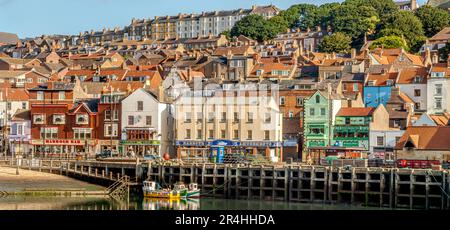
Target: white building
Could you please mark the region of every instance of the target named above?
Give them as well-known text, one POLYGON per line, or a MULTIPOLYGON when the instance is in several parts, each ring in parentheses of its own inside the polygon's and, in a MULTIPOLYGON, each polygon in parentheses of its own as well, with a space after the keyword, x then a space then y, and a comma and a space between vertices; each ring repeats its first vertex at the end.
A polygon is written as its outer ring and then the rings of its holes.
POLYGON ((428 73, 426 67, 418 67, 416 68, 404 68, 399 72, 396 84, 401 92, 407 95, 414 103, 414 110, 417 111, 423 111, 423 112, 427 110, 427 79, 428 73))
POLYGON ((139 156, 150 154, 162 155, 166 153, 173 155, 173 109, 171 105, 159 101, 157 96, 148 90, 146 89, 138 89, 126 98, 121 101, 121 118, 122 136, 120 145, 123 152, 131 154, 132 151, 139 156))
POLYGON ((25 89, 13 88, 8 88, 0 90, 0 127, 6 126, 9 122, 14 114, 20 109, 29 109, 28 94, 25 89))
POLYGON ((446 112, 450 112, 450 96, 449 92, 450 88, 450 69, 449 63, 438 63, 433 65, 431 69, 430 74, 427 80, 427 114, 434 114, 446 112))

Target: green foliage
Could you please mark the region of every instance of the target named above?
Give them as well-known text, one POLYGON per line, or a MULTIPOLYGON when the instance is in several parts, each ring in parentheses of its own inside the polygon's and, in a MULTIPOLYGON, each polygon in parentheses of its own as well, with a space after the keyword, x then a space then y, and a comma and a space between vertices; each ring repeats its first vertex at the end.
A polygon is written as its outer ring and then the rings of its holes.
POLYGON ((363 7, 361 6, 372 7, 377 12, 379 17, 383 15, 391 14, 399 11, 399 9, 395 3, 391 0, 346 0, 343 4, 353 5, 357 7, 363 7))
POLYGON ((261 42, 266 40, 273 39, 277 34, 278 28, 275 27, 273 23, 271 23, 263 18, 261 15, 252 14, 243 18, 235 24, 235 26, 231 30, 231 36, 236 36, 243 35, 261 42))
POLYGON ((398 11, 397 13, 391 14, 387 17, 386 21, 382 28, 383 32, 383 36, 391 35, 402 36, 407 41, 408 45, 413 51, 417 51, 421 46, 426 39, 423 29, 421 21, 411 12, 407 11, 398 11), (395 34, 391 33, 395 31, 395 34))
POLYGON ((448 58, 449 53, 450 55, 450 47, 449 42, 447 42, 445 47, 444 47, 440 49, 439 49, 438 53, 439 52, 440 59, 443 60, 447 60, 448 58))
POLYGON ((415 15, 419 18, 423 25, 424 32, 427 37, 431 37, 441 30, 445 27, 449 25, 450 21, 450 16, 447 11, 442 9, 433 7, 426 5, 423 6, 416 10, 415 15))
POLYGON ((230 39, 231 37, 231 31, 230 30, 226 30, 222 32, 221 31, 220 35, 225 35, 227 39, 230 39))
POLYGON ((276 34, 286 32, 289 27, 289 22, 284 19, 282 15, 278 15, 273 17, 267 21, 267 26, 270 31, 274 31, 276 34))
POLYGON ((329 53, 335 52, 338 53, 347 53, 351 50, 351 45, 350 45, 352 41, 351 38, 343 33, 338 32, 328 36, 325 36, 323 40, 319 45, 319 51, 329 53))
POLYGON ((368 33, 373 33, 374 30, 378 21, 378 15, 376 11, 373 7, 369 6, 358 6, 350 4, 344 4, 339 7, 333 10, 331 14, 331 26, 334 32, 340 32, 344 33, 349 36, 353 39, 353 45, 361 45, 365 34, 368 33))
POLYGON ((371 44, 370 49, 376 49, 374 48, 382 47, 387 49, 398 48, 402 48, 405 50, 409 50, 409 48, 406 42, 403 38, 397 36, 391 35, 393 36, 389 36, 381 37, 377 39, 371 44))
POLYGON ((320 6, 316 6, 311 4, 303 4, 295 5, 298 9, 299 14, 297 16, 298 19, 296 25, 294 26, 306 31, 307 28, 312 28, 316 26, 326 27, 331 23, 329 23, 331 16, 331 12, 337 8, 340 7, 340 3, 328 3, 320 6))

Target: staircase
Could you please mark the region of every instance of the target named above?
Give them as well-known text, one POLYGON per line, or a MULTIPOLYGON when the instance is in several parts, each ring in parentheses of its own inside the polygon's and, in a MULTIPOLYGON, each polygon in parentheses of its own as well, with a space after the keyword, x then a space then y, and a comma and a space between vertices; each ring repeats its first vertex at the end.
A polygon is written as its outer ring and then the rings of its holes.
POLYGON ((129 200, 129 185, 130 181, 131 181, 129 176, 124 176, 118 180, 106 189, 108 195, 114 199, 119 201, 128 200, 129 200))

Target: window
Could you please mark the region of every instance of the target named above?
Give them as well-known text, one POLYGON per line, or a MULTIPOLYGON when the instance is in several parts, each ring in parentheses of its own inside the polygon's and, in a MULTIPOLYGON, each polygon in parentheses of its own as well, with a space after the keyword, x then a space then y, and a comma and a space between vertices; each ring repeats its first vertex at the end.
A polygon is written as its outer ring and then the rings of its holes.
POLYGON ((36 114, 34 115, 33 116, 33 123, 36 124, 45 124, 45 115, 41 114, 36 114))
POLYGON ((354 83, 353 86, 353 90, 354 92, 358 92, 359 91, 359 87, 357 83, 354 83))
POLYGON ((384 137, 382 136, 377 136, 377 146, 384 146, 384 137))
POLYGON ((225 123, 227 119, 225 118, 227 118, 226 113, 227 112, 222 112, 221 123, 225 123))
POLYGON ((110 137, 117 137, 118 135, 118 124, 105 124, 105 135, 103 136, 110 137))
POLYGON ((395 138, 395 143, 397 144, 399 141, 401 137, 402 136, 398 136, 396 137, 395 138))
POLYGON ((197 131, 197 139, 202 139, 202 131, 203 130, 199 129, 197 131))
POLYGON ((209 130, 209 136, 208 134, 209 139, 214 139, 214 130, 209 130))
POLYGON ((135 124, 134 120, 134 116, 128 116, 128 124, 129 126, 133 126, 135 124))
POLYGON ((270 131, 269 130, 265 130, 264 132, 265 140, 270 140, 270 131))
POLYGON ((303 106, 303 98, 301 97, 297 97, 296 100, 296 105, 299 106, 303 106))
POLYGON ((345 117, 345 124, 348 125, 351 123, 350 120, 351 119, 347 117, 346 119, 345 117))
POLYGON ((208 116, 208 121, 209 123, 213 123, 214 121, 214 113, 212 112, 210 112, 208 116))
POLYGON ((239 139, 239 130, 234 130, 234 139, 239 139))
POLYGON ((239 117, 237 112, 234 112, 233 121, 234 123, 238 123, 239 121, 239 117))
POLYGON ((191 139, 191 130, 190 129, 186 129, 186 138, 184 139, 191 139))
POLYGON ((281 106, 285 105, 285 98, 286 97, 282 96, 280 98, 280 105, 283 105, 281 106))
POLYGON ((152 117, 150 116, 146 116, 146 124, 147 126, 151 126, 152 124, 152 117))
POLYGON ((76 117, 76 124, 87 124, 89 123, 88 119, 88 115, 86 114, 77 114, 76 117))
POLYGON ((248 140, 252 140, 252 130, 248 130, 247 133, 247 138, 248 140))
POLYGON ((137 111, 143 111, 143 101, 138 101, 137 104, 137 111))
POLYGON ((414 81, 414 83, 421 83, 422 81, 422 77, 420 76, 415 76, 414 81))
POLYGON ((17 124, 17 135, 23 135, 24 134, 23 129, 23 125, 19 124, 17 124))
POLYGON ((74 129, 74 138, 77 139, 90 139, 91 137, 91 129, 74 129))
POLYGON ((289 111, 289 115, 288 116, 289 118, 293 118, 294 117, 294 113, 291 111, 289 111))
POLYGON ((221 130, 221 138, 224 139, 226 138, 226 131, 225 130, 221 130))
POLYGON ((185 123, 191 123, 191 119, 192 113, 188 112, 186 112, 185 115, 185 123))
POLYGON ((310 108, 310 116, 314 116, 315 114, 315 109, 314 108, 310 108))
POLYGON ((203 114, 202 112, 198 112, 197 115, 197 123, 201 123, 202 122, 203 114))
POLYGON ((441 96, 442 94, 442 84, 436 84, 435 87, 435 95, 437 96, 441 96))
POLYGON ((435 109, 442 109, 442 98, 435 98, 435 109))
POLYGON ((248 112, 247 115, 248 119, 248 123, 253 123, 253 113, 252 112, 248 112))
POLYGON ((44 100, 44 92, 42 91, 38 91, 37 94, 37 100, 44 100))
POLYGON ((11 110, 12 104, 11 106, 11 102, 7 102, 7 110, 11 110))
POLYGON ((419 110, 420 108, 420 104, 421 103, 418 102, 414 103, 414 108, 415 110, 419 110))
POLYGON ((400 127, 401 123, 400 120, 396 120, 392 121, 394 122, 394 127, 400 127))
POLYGON ((420 97, 421 95, 421 90, 419 89, 415 89, 414 92, 414 96, 416 97, 420 97))
POLYGON ((314 135, 323 135, 325 131, 324 130, 326 129, 322 128, 310 128, 310 133, 314 135))
POLYGON ((41 139, 57 139, 58 137, 58 129, 56 128, 41 128, 41 139))
POLYGON ((61 124, 65 124, 65 115, 61 114, 54 114, 53 117, 53 124, 57 124, 57 125, 61 124))
POLYGON ((59 91, 58 98, 60 100, 65 100, 65 91, 59 91))
POLYGON ((316 104, 319 104, 320 102, 320 96, 318 95, 316 95, 315 101, 316 99, 316 104))
POLYGON ((265 123, 270 123, 271 121, 271 114, 269 113, 265 113, 265 123))
POLYGON ((27 109, 27 103, 26 102, 22 102, 22 109, 27 109))
POLYGON ((321 108, 321 116, 325 116, 326 115, 326 111, 325 108, 321 108))

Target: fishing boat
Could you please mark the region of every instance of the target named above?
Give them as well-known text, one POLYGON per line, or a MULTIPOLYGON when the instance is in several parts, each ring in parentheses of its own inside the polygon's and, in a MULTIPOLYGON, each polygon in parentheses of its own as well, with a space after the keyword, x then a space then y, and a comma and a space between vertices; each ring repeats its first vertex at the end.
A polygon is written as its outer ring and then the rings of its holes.
POLYGON ((198 184, 196 183, 190 183, 187 188, 186 185, 184 183, 180 182, 179 182, 175 184, 174 189, 175 190, 181 191, 181 197, 185 199, 195 199, 200 197, 200 189, 198 189, 198 184))
POLYGON ((191 183, 188 187, 183 183, 180 182, 176 184, 173 189, 166 188, 162 188, 159 184, 153 181, 143 181, 143 189, 144 197, 154 198, 171 199, 194 199, 200 197, 200 191, 196 183, 191 183))

